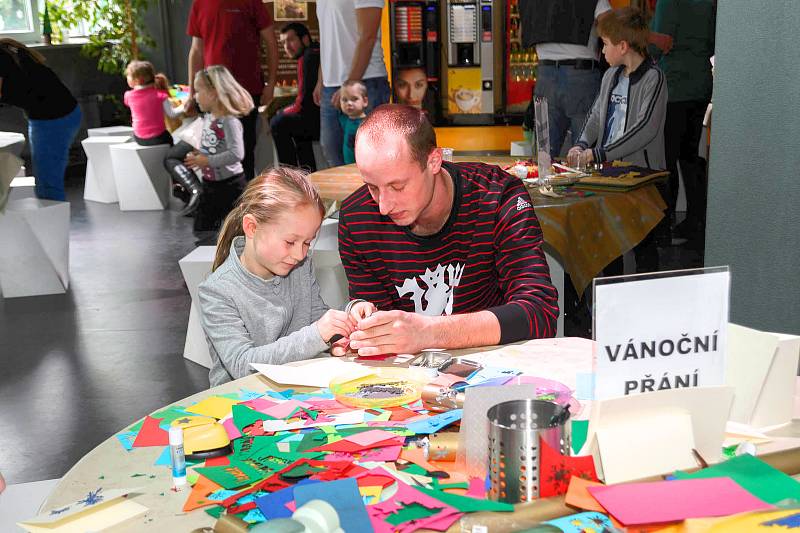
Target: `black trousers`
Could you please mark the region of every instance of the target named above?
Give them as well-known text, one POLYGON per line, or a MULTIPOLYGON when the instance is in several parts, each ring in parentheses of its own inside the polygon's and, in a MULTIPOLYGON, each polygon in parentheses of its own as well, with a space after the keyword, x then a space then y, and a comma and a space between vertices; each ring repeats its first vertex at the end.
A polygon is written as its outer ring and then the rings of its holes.
POLYGON ((272 118, 270 124, 273 138, 275 143, 279 161, 283 165, 289 165, 303 168, 312 172, 317 171, 312 142, 320 139, 320 122, 318 109, 315 117, 311 114, 303 114, 295 113, 285 114, 280 112, 272 118))
POLYGON ((203 190, 194 219, 194 232, 209 231, 217 231, 228 214, 232 210, 245 188, 247 183, 243 173, 221 181, 209 181, 203 180, 203 190))
POLYGON ((670 173, 668 204, 668 216, 673 214, 676 206, 679 186, 678 162, 682 173, 687 203, 687 220, 696 225, 704 223, 706 214, 707 186, 706 165, 705 160, 698 156, 698 146, 702 132, 702 124, 708 101, 668 102, 665 124, 665 152, 667 169, 670 173))
POLYGON ((166 130, 157 136, 149 138, 141 138, 134 135, 134 139, 137 144, 141 146, 152 146, 164 144, 167 144, 171 146, 174 144, 172 135, 166 130))

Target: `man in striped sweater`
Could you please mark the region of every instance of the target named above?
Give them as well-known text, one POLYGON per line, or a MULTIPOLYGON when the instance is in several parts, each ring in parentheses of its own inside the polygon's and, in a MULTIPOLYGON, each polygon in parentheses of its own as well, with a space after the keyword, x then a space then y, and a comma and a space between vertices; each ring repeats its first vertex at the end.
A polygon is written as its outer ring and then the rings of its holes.
POLYGON ((542 248, 542 233, 528 194, 521 181, 490 164, 444 162, 432 127, 423 112, 410 106, 386 105, 376 108, 360 126, 355 143, 356 162, 365 184, 342 203, 339 226, 339 251, 348 279, 351 298, 368 300, 378 309, 358 322, 358 330, 350 337, 350 347, 363 356, 391 353, 415 353, 433 347, 449 349, 509 343, 519 340, 555 336, 558 313, 557 293, 552 284, 542 248))

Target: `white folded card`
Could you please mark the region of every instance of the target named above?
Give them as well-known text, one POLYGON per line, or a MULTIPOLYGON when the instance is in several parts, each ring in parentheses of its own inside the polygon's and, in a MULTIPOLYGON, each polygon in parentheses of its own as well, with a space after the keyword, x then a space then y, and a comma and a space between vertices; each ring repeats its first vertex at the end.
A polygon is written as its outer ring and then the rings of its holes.
POLYGON ((88 531, 102 531, 107 529, 146 512, 148 508, 124 497, 138 489, 115 489, 105 491, 102 487, 89 492, 83 499, 46 511, 34 518, 17 523, 21 527, 30 532, 69 533, 84 533, 88 531))
POLYGON ((729 323, 729 335, 725 383, 735 389, 735 397, 730 419, 735 422, 746 424, 754 428, 770 427, 787 423, 792 420, 793 401, 800 350, 800 337, 796 336, 763 332, 729 323))
POLYGON ((330 358, 318 358, 291 364, 279 365, 251 363, 251 367, 274 382, 284 385, 304 386, 322 388, 328 387, 329 383, 335 378, 343 376, 351 376, 355 378, 373 374, 375 370, 356 363, 342 360, 338 358, 328 357, 330 358))

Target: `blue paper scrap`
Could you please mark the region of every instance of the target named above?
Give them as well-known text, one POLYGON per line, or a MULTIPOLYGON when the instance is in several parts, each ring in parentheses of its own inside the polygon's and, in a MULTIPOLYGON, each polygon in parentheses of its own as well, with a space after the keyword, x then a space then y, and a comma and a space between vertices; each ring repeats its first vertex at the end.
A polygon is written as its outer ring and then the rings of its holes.
POLYGON ((259 398, 266 394, 262 392, 251 391, 246 389, 239 389, 239 401, 247 401, 259 398))
POLYGON ((242 519, 249 524, 254 524, 264 522, 267 520, 259 509, 251 509, 242 519))
POLYGON ((126 451, 131 451, 138 432, 131 431, 117 434, 116 437, 120 442, 126 451))
POLYGON ((444 427, 461 419, 463 413, 462 409, 457 409, 432 416, 424 420, 408 423, 406 428, 417 434, 429 434, 434 433, 444 427))
POLYGON ((162 452, 157 459, 154 464, 156 466, 164 466, 171 467, 171 458, 169 445, 162 450, 162 452))
POLYGON ((518 375, 522 372, 516 369, 497 367, 485 367, 472 374, 466 381, 471 386, 478 385, 490 380, 494 380, 500 378, 505 378, 506 382, 518 375))
POLYGON ((258 508, 262 513, 266 520, 272 520, 280 518, 291 518, 293 513, 285 505, 295 499, 294 492, 295 488, 300 486, 321 483, 318 480, 304 479, 295 485, 256 498, 255 502, 258 508))
POLYGON ((318 499, 325 501, 335 508, 339 517, 340 523, 345 525, 347 533, 370 533, 374 531, 366 509, 354 478, 348 478, 339 480, 308 485, 296 486, 294 491, 296 505, 298 509, 311 500, 318 499))
POLYGON ((604 514, 597 512, 583 512, 551 520, 543 523, 559 528, 565 533, 583 533, 587 531, 614 531, 611 520, 604 514))
POLYGON ((207 499, 214 501, 222 501, 233 495, 239 491, 224 489, 220 489, 208 495, 207 499))

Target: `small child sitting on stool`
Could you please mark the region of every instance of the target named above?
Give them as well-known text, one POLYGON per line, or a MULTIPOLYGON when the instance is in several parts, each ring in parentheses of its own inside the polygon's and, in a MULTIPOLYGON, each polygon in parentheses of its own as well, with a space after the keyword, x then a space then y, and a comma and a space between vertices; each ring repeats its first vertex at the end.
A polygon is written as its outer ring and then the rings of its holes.
POLYGON ((168 79, 162 74, 156 74, 154 66, 150 62, 136 60, 129 63, 126 69, 126 79, 131 90, 124 92, 123 103, 130 108, 135 141, 142 146, 152 146, 162 144, 173 145, 173 139, 166 126, 165 117, 172 119, 182 116, 182 107, 174 108, 169 101, 168 86, 168 79))

